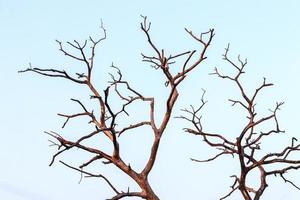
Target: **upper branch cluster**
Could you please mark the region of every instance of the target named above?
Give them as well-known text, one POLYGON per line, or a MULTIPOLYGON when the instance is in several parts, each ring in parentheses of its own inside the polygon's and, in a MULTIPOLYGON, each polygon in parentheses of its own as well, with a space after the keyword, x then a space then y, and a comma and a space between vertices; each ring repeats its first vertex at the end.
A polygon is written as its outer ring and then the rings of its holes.
POLYGON ((76 52, 66 50, 63 43, 57 40, 59 46, 59 50, 66 56, 81 63, 85 66, 83 71, 72 74, 64 70, 59 70, 52 68, 44 69, 30 66, 26 69, 19 72, 33 72, 45 76, 63 78, 71 81, 77 84, 86 85, 91 93, 90 98, 96 100, 98 105, 97 109, 91 111, 79 99, 70 99, 79 105, 82 111, 74 114, 65 114, 59 113, 58 115, 66 119, 61 128, 65 128, 70 120, 81 117, 87 117, 90 124, 94 125, 94 130, 89 133, 84 133, 75 141, 67 139, 57 132, 45 132, 55 139, 55 141, 51 141, 52 145, 58 147, 58 151, 53 156, 50 165, 52 165, 58 156, 67 151, 76 148, 86 152, 93 156, 78 167, 74 167, 62 161, 60 162, 70 168, 80 172, 88 177, 95 177, 102 178, 111 188, 115 192, 115 196, 110 199, 118 199, 135 196, 150 200, 157 200, 158 198, 148 183, 148 175, 153 167, 155 162, 160 140, 169 121, 173 108, 178 96, 177 86, 184 80, 188 73, 206 59, 206 51, 211 42, 214 35, 214 30, 212 29, 207 32, 203 33, 198 37, 194 35, 191 31, 186 30, 190 36, 203 46, 195 62, 191 62, 192 57, 196 56, 196 50, 188 51, 179 54, 166 56, 163 49, 159 50, 153 42, 149 34, 151 23, 147 23, 147 18, 144 16, 141 25, 141 29, 146 36, 148 44, 154 51, 154 56, 147 56, 142 53, 143 61, 151 63, 156 69, 160 69, 167 79, 166 86, 171 86, 166 101, 166 109, 162 116, 163 120, 159 125, 154 119, 155 111, 154 97, 146 97, 132 87, 128 81, 123 80, 123 76, 119 68, 113 65, 111 67, 117 72, 114 74, 110 74, 111 80, 103 91, 99 91, 95 86, 92 79, 95 55, 95 50, 99 43, 106 39, 106 30, 101 21, 101 28, 104 36, 97 40, 90 37, 82 43, 76 40, 65 43, 76 52), (118 137, 131 130, 144 127, 145 126, 151 127, 154 136, 149 157, 144 167, 141 172, 135 170, 121 158, 118 137), (118 191, 109 180, 104 175, 92 173, 84 169, 99 160, 104 164, 112 164, 128 175, 132 179, 137 183, 141 190, 139 192, 123 191, 118 191), (138 101, 142 101, 149 105, 148 111, 149 115, 147 120, 138 122, 127 126, 119 127, 117 121, 124 120, 124 116, 129 115, 128 106, 138 101), (111 155, 100 148, 95 148, 83 142, 90 139, 99 134, 103 134, 109 139, 113 152, 111 155), (175 63, 176 59, 183 56, 188 56, 176 75, 172 74, 169 69, 170 65, 175 63), (121 109, 115 109, 111 97, 113 92, 118 99, 121 109))
POLYGON ((144 21, 141 24, 141 28, 145 34, 147 38, 148 42, 153 50, 154 50, 155 54, 154 56, 149 56, 142 54, 143 61, 150 63, 153 68, 162 70, 165 75, 167 79, 166 85, 167 87, 169 83, 173 87, 178 85, 186 76, 190 72, 204 60, 207 58, 206 53, 207 49, 211 42, 214 36, 214 29, 211 29, 208 31, 200 34, 199 38, 191 31, 185 28, 186 31, 195 41, 200 43, 203 47, 199 53, 198 53, 196 61, 191 62, 192 57, 196 55, 197 50, 193 50, 187 51, 173 55, 165 55, 164 49, 159 50, 156 46, 151 39, 149 34, 151 25, 151 23, 147 23, 147 17, 143 17, 144 21), (183 56, 187 57, 184 62, 181 66, 181 70, 176 74, 172 75, 170 71, 170 65, 175 64, 175 59, 183 56))

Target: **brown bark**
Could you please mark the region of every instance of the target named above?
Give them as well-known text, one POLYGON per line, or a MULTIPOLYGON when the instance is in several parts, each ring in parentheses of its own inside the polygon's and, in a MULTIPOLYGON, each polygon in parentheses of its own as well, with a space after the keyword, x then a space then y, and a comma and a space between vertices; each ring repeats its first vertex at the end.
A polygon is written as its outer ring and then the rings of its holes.
POLYGON ((61 128, 66 126, 69 120, 79 117, 88 117, 90 121, 95 127, 94 131, 87 134, 83 134, 78 140, 72 141, 55 132, 45 132, 55 139, 55 141, 51 141, 53 145, 58 147, 58 152, 52 156, 51 166, 59 155, 75 147, 93 155, 91 159, 85 162, 78 167, 74 167, 62 161, 60 162, 70 168, 90 177, 102 178, 116 194, 110 199, 114 200, 121 199, 125 197, 138 197, 149 200, 157 200, 159 199, 151 187, 148 180, 148 176, 154 166, 162 137, 169 123, 173 109, 179 94, 177 88, 187 76, 190 72, 206 59, 206 51, 211 42, 214 35, 213 28, 197 37, 190 31, 186 30, 189 35, 198 43, 203 47, 196 58, 196 50, 192 50, 177 54, 169 55, 165 54, 164 49, 160 49, 155 45, 150 36, 150 23, 148 23, 147 18, 142 16, 141 30, 145 34, 148 44, 155 54, 150 56, 142 54, 142 58, 144 62, 150 63, 153 68, 161 72, 164 76, 166 80, 165 85, 169 90, 168 97, 165 101, 165 110, 163 113, 161 124, 157 124, 154 118, 155 114, 155 97, 146 97, 132 87, 128 81, 123 80, 123 76, 119 68, 113 65, 111 67, 116 71, 117 75, 110 74, 112 79, 109 84, 103 92, 95 87, 92 81, 95 53, 96 48, 106 37, 106 31, 101 23, 104 36, 97 40, 90 37, 81 44, 79 41, 67 42, 67 45, 75 50, 80 56, 66 50, 62 42, 58 41, 60 51, 66 56, 72 59, 76 60, 84 65, 85 72, 76 72, 77 77, 73 77, 70 73, 63 70, 51 69, 43 69, 30 66, 29 68, 19 72, 31 72, 50 77, 64 78, 77 84, 86 85, 91 93, 91 99, 98 101, 98 107, 93 111, 89 111, 83 103, 75 98, 71 100, 79 104, 83 111, 79 113, 71 114, 60 114, 58 115, 67 119, 61 128), (154 137, 148 159, 142 171, 138 172, 129 165, 124 162, 120 155, 120 145, 117 137, 125 137, 127 133, 134 129, 142 128, 145 126, 150 126, 154 137), (134 180, 141 190, 133 193, 129 189, 125 192, 117 189, 110 180, 103 175, 89 172, 84 168, 100 160, 107 166, 114 165, 134 180), (122 117, 121 113, 130 116, 126 109, 129 105, 133 105, 136 101, 141 101, 149 105, 149 118, 145 121, 141 121, 135 124, 119 128, 117 126, 117 121, 122 117), (96 134, 104 134, 108 139, 113 149, 112 156, 102 150, 83 144, 83 141, 92 139, 96 134), (120 99, 121 109, 117 111, 113 108, 110 99, 112 93, 120 99), (180 67, 174 75, 169 69, 175 63, 175 59, 186 56, 184 63, 172 67, 180 67), (91 45, 88 53, 86 48, 90 43, 91 45))
POLYGON ((274 110, 270 110, 271 114, 261 118, 257 118, 257 112, 254 106, 257 104, 256 97, 264 88, 272 86, 272 83, 267 83, 264 77, 262 84, 255 89, 253 94, 251 95, 245 92, 244 86, 240 79, 241 75, 245 73, 244 69, 247 63, 247 58, 243 62, 238 55, 238 61, 237 63, 228 58, 229 45, 225 50, 225 53, 222 58, 233 67, 237 71, 235 75, 231 76, 220 73, 217 67, 212 74, 216 75, 220 78, 228 80, 234 83, 240 93, 239 100, 229 99, 233 106, 239 105, 247 114, 248 121, 242 130, 237 135, 236 140, 231 141, 226 138, 225 134, 219 133, 209 133, 204 131, 202 126, 200 113, 202 109, 207 102, 202 98, 200 107, 196 110, 193 106, 191 109, 184 109, 182 110, 190 116, 181 116, 179 117, 191 123, 193 128, 185 128, 186 132, 201 136, 206 144, 220 151, 217 155, 205 160, 192 159, 193 161, 200 162, 206 162, 214 160, 223 155, 237 155, 239 160, 240 174, 231 176, 234 180, 230 191, 220 199, 222 200, 227 198, 235 191, 239 190, 244 200, 259 200, 267 187, 266 177, 272 175, 278 175, 286 182, 299 189, 299 187, 291 181, 285 178, 283 175, 291 170, 296 170, 300 169, 300 160, 291 158, 288 156, 300 150, 300 144, 294 144, 297 140, 293 137, 291 145, 286 146, 281 152, 267 154, 263 156, 256 156, 257 151, 261 150, 261 144, 264 138, 272 136, 274 134, 285 133, 280 129, 277 117, 277 113, 283 105, 283 102, 277 103, 274 110), (260 178, 256 180, 259 184, 259 188, 252 188, 247 185, 247 179, 249 176, 249 171, 259 170, 260 174, 260 178), (259 125, 263 124, 273 120, 274 128, 268 131, 261 131, 259 125), (268 171, 266 170, 266 166, 271 165, 279 169, 268 171))

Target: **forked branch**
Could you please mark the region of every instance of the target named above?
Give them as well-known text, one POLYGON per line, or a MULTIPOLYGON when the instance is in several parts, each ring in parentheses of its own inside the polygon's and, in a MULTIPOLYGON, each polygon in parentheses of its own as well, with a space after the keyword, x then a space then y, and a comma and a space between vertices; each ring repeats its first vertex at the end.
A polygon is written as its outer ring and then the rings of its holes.
POLYGON ((293 182, 282 176, 292 170, 298 170, 300 167, 300 161, 294 157, 291 156, 292 154, 300 151, 300 144, 296 144, 297 139, 293 138, 291 145, 285 147, 281 152, 275 153, 271 153, 261 156, 257 156, 256 152, 261 150, 261 144, 267 136, 269 137, 275 134, 284 133, 280 128, 277 116, 278 112, 282 106, 283 102, 277 103, 274 109, 270 110, 271 114, 264 117, 258 118, 255 108, 257 103, 256 98, 263 90, 263 89, 273 85, 272 83, 267 83, 264 77, 262 84, 257 87, 252 95, 245 92, 245 87, 240 78, 245 72, 245 67, 247 64, 247 59, 242 60, 239 55, 236 63, 228 57, 229 49, 229 44, 223 56, 223 59, 236 70, 236 74, 232 75, 223 74, 216 67, 212 75, 216 75, 220 78, 231 81, 237 86, 240 96, 237 100, 233 99, 229 99, 233 106, 238 105, 244 110, 246 111, 248 120, 244 127, 240 132, 236 133, 236 140, 228 140, 225 133, 218 134, 205 132, 201 123, 202 116, 199 114, 205 104, 202 96, 200 107, 196 110, 191 106, 192 109, 183 109, 186 115, 178 117, 190 123, 192 128, 184 128, 185 131, 202 137, 204 142, 209 146, 215 148, 221 152, 212 157, 204 160, 192 159, 192 161, 199 162, 207 162, 212 161, 224 155, 235 155, 239 158, 240 174, 239 176, 233 175, 235 179, 230 191, 220 199, 226 199, 234 192, 239 190, 245 200, 259 200, 263 194, 267 186, 266 177, 270 175, 279 175, 286 182, 298 189, 300 188, 293 182), (246 181, 251 171, 258 171, 260 174, 260 178, 256 180, 259 184, 259 187, 255 188, 250 188, 246 181), (269 123, 273 121, 273 128, 267 131, 260 130, 260 125, 269 123), (272 171, 268 171, 266 167, 272 165, 272 171))
POLYGON ((124 80, 121 70, 113 64, 111 66, 115 72, 110 74, 111 80, 105 88, 100 90, 96 88, 92 80, 93 72, 96 46, 106 39, 106 31, 101 20, 101 28, 104 36, 97 39, 90 37, 82 42, 75 40, 65 44, 57 40, 60 51, 69 58, 82 63, 83 67, 81 71, 73 72, 71 68, 67 71, 52 68, 46 69, 30 67, 19 72, 33 72, 44 76, 62 78, 72 81, 74 83, 87 86, 89 92, 91 93, 90 98, 97 101, 97 106, 91 109, 78 99, 70 99, 80 105, 82 111, 77 113, 67 114, 58 113, 58 115, 66 119, 61 128, 65 128, 70 120, 81 117, 85 117, 89 119, 89 124, 94 125, 94 130, 88 133, 74 133, 75 140, 69 139, 55 132, 46 132, 54 141, 51 140, 51 146, 55 146, 59 150, 53 155, 50 165, 63 153, 72 150, 76 148, 90 155, 89 159, 82 162, 79 167, 75 167, 60 160, 63 165, 86 175, 86 177, 95 177, 102 178, 116 194, 110 199, 115 200, 127 197, 138 197, 149 200, 157 200, 159 199, 152 189, 148 181, 148 176, 152 169, 155 163, 161 139, 169 122, 176 101, 179 94, 178 90, 178 86, 186 77, 195 68, 206 59, 207 48, 211 43, 214 33, 213 29, 201 34, 200 37, 196 37, 191 31, 187 31, 192 38, 201 45, 199 53, 195 59, 196 50, 191 50, 173 54, 167 55, 163 49, 159 49, 153 41, 150 35, 150 31, 151 23, 147 22, 147 17, 143 16, 143 20, 141 24, 141 30, 145 35, 150 48, 154 51, 154 55, 150 56, 142 54, 144 61, 152 64, 155 68, 160 70, 166 78, 165 85, 168 89, 167 97, 165 100, 165 110, 161 117, 162 119, 159 125, 153 116, 157 115, 155 108, 155 98, 145 96, 134 88, 128 81, 124 80), (154 139, 150 148, 150 154, 144 167, 140 172, 135 169, 124 161, 120 154, 121 148, 119 142, 119 136, 126 136, 126 133, 143 128, 146 126, 151 127, 147 130, 153 133, 154 139), (139 187, 140 191, 132 192, 128 190, 124 192, 117 189, 104 175, 95 173, 88 172, 85 168, 93 165, 98 161, 102 161, 103 164, 107 166, 113 165, 129 176, 139 187), (120 126, 118 122, 125 122, 130 115, 129 106, 133 106, 137 102, 144 102, 147 106, 145 110, 148 115, 148 119, 139 121, 131 125, 120 126), (101 148, 90 145, 89 140, 97 141, 94 137, 100 135, 107 138, 108 145, 110 145, 112 153, 108 153, 101 148), (186 57, 186 61, 178 66, 177 73, 173 74, 169 68, 173 64, 181 57, 186 57), (65 45, 71 48, 71 51, 66 50, 65 45))

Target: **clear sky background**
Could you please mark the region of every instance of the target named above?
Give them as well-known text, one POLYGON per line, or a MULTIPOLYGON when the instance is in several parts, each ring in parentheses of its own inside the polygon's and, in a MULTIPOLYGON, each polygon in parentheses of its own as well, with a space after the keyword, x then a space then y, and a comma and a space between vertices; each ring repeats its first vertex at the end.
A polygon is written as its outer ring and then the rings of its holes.
MULTIPOLYGON (((203 113, 206 130, 222 132, 230 138, 235 138, 246 114, 231 106, 226 99, 237 94, 233 85, 208 75, 217 65, 223 72, 231 73, 231 69, 221 59, 225 48, 230 41, 231 47, 230 54, 233 58, 239 54, 243 57, 247 57, 249 63, 244 83, 250 91, 261 82, 263 76, 276 85, 260 96, 259 109, 263 114, 278 101, 287 102, 279 114, 280 125, 288 133, 282 137, 275 137, 263 146, 266 152, 290 143, 290 138, 294 136, 299 138, 299 132, 300 44, 300 2, 289 0, 284 1, 268 0, 263 1, 219 0, 153 1, 135 0, 130 1, 62 0, 41 1, 35 0, 0 0, 0 65, 1 69, 0 88, 1 94, 0 137, 0 198, 7 200, 46 200, 79 199, 100 200, 111 197, 113 193, 102 180, 86 179, 78 185, 80 175, 57 163, 52 167, 47 167, 55 150, 49 147, 48 136, 42 133, 46 130, 61 131, 60 127, 64 121, 55 114, 59 112, 69 113, 78 111, 78 107, 68 100, 73 97, 88 102, 88 93, 84 89, 64 80, 50 79, 32 74, 18 74, 17 71, 26 68, 30 62, 35 66, 43 67, 74 68, 79 69, 80 65, 69 60, 60 53, 54 40, 69 41, 77 39, 82 41, 90 35, 100 36, 99 24, 102 18, 109 37, 97 51, 96 62, 95 81, 99 80, 99 87, 104 87, 109 65, 113 62, 123 70, 124 77, 146 95, 162 99, 166 97, 163 76, 141 61, 140 52, 150 52, 143 34, 139 28, 140 14, 147 15, 152 24, 151 33, 156 44, 170 53, 192 49, 199 46, 185 34, 184 26, 198 33, 203 32, 215 27, 216 35, 208 52, 208 60, 190 75, 180 88, 180 98, 175 107, 174 115, 180 115, 180 109, 191 104, 197 105, 201 96, 201 88, 205 88, 207 92, 206 98, 209 102, 203 113)), ((201 159, 207 158, 215 152, 206 146, 199 138, 185 134, 182 129, 186 124, 173 118, 161 143, 156 165, 151 174, 150 181, 153 187, 162 200, 176 199, 180 200, 189 199, 215 200, 227 192, 233 180, 228 177, 238 171, 237 160, 225 157, 210 163, 202 164, 190 162, 189 157, 201 159)), ((121 142, 124 157, 135 167, 141 167, 148 155, 144 153, 150 149, 149 142, 151 138, 147 132, 138 132, 127 136, 121 142)), ((299 199, 300 192, 280 179, 270 178, 263 200, 299 199)), ((128 186, 135 188, 134 184, 115 168, 99 166, 94 168, 110 177, 119 188, 126 190, 128 186)), ((66 136, 73 137, 85 130, 85 122, 76 121, 70 124, 74 127, 66 130, 66 136)), ((87 156, 76 151, 64 157, 67 162, 79 165, 87 156)), ((300 184, 299 172, 288 174, 291 179, 300 184)), ((229 199, 240 199, 238 192, 229 199)), ((142 116, 142 109, 136 114, 142 116)))

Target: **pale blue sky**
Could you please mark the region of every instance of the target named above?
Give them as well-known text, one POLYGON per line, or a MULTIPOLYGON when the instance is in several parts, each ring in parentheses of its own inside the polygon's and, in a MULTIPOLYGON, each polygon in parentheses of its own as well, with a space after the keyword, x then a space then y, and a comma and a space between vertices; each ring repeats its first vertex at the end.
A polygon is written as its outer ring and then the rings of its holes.
MULTIPOLYGON (((202 87, 207 90, 208 105, 203 113, 207 129, 213 131, 224 131, 231 137, 235 137, 233 130, 238 130, 241 115, 236 109, 232 109, 226 99, 235 94, 233 86, 208 75, 216 65, 226 73, 228 66, 222 61, 221 56, 228 42, 232 43, 230 53, 233 57, 239 54, 248 58, 249 64, 246 80, 249 90, 261 83, 262 77, 266 77, 276 85, 267 91, 261 99, 261 110, 264 114, 277 101, 286 101, 283 109, 279 114, 282 127, 287 131, 286 137, 275 138, 264 147, 273 149, 290 142, 289 138, 295 136, 299 138, 299 124, 300 52, 300 2, 289 0, 284 1, 268 0, 263 1, 221 0, 152 1, 136 0, 131 1, 61 0, 42 1, 34 0, 0 0, 0 61, 1 71, 0 86, 1 96, 0 101, 1 109, 0 122, 1 128, 0 163, 0 198, 7 200, 44 200, 79 199, 101 200, 111 196, 112 192, 103 181, 87 179, 78 185, 79 174, 64 167, 57 163, 49 169, 48 164, 55 150, 48 147, 48 136, 42 133, 45 129, 59 131, 63 121, 55 113, 76 111, 77 107, 68 100, 72 97, 86 99, 88 94, 84 89, 62 80, 47 79, 33 74, 17 74, 18 70, 26 68, 30 61, 34 66, 47 67, 78 67, 80 66, 61 55, 54 39, 65 41, 74 39, 83 40, 90 35, 95 36, 100 35, 99 26, 102 18, 109 37, 97 51, 95 76, 99 79, 99 85, 104 84, 107 77, 108 66, 113 62, 123 70, 124 77, 141 90, 145 89, 145 94, 165 98, 162 76, 141 61, 140 52, 149 52, 144 35, 139 29, 140 14, 147 15, 152 22, 151 33, 156 44, 168 52, 176 52, 197 47, 184 31, 184 26, 198 33, 215 27, 216 35, 209 50, 207 62, 194 72, 180 88, 181 95, 173 114, 180 114, 179 109, 190 104, 198 104, 202 87)), ((189 157, 204 159, 215 152, 203 143, 200 138, 184 134, 181 129, 185 125, 174 118, 162 142, 157 164, 151 174, 150 181, 162 200, 176 199, 180 200, 189 199, 215 200, 227 192, 232 181, 229 177, 238 170, 235 160, 228 157, 206 164, 190 163, 189 157)), ((146 156, 134 152, 147 150, 149 137, 146 133, 142 136, 135 133, 122 141, 124 156, 138 167, 144 162, 146 156)), ((300 192, 285 183, 280 179, 270 179, 270 184, 266 191, 263 199, 280 200, 284 199, 293 200, 299 199, 300 192)), ((121 189, 126 190, 127 186, 134 187, 123 174, 114 169, 99 167, 100 171, 108 175, 121 189)), ((75 152, 64 156, 68 162, 80 163, 86 155, 75 152)), ((66 133, 69 137, 72 131, 84 131, 84 123, 77 121, 66 133)), ((300 173, 291 173, 290 177, 300 184, 300 173)), ((236 200, 241 198, 237 193, 228 199, 236 200)))

